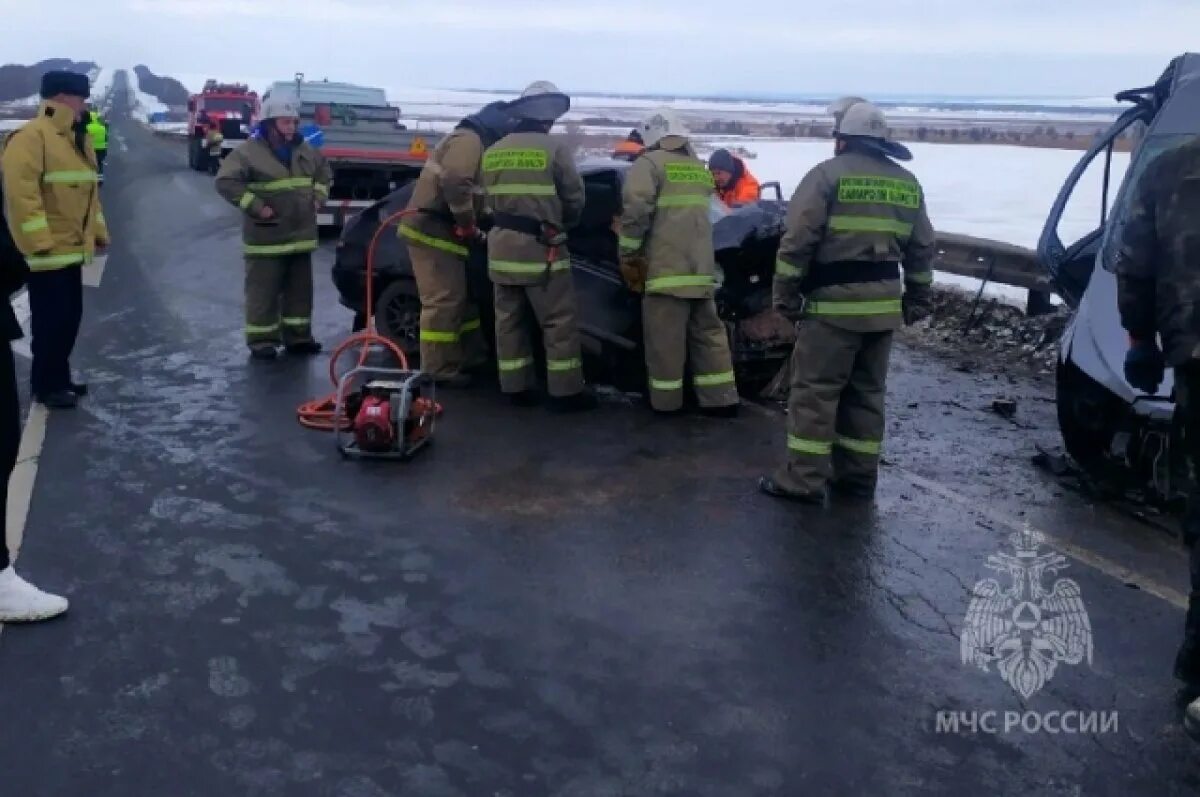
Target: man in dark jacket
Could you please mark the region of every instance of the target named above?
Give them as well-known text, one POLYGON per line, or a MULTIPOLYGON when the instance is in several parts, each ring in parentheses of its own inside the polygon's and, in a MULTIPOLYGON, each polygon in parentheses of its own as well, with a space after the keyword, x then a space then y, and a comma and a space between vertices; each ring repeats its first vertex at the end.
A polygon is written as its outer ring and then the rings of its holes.
MULTIPOLYGON (((1125 364, 1125 378, 1131 386, 1150 394, 1157 392, 1167 366, 1174 368, 1177 411, 1182 414, 1186 452, 1194 481, 1183 523, 1183 539, 1190 552, 1191 589, 1183 639, 1175 664, 1175 676, 1200 694, 1200 493, 1196 480, 1200 473, 1200 222, 1200 136, 1188 142, 1161 155, 1148 166, 1139 181, 1123 232, 1116 267, 1121 324, 1129 335, 1130 347, 1125 364)), ((1200 698, 1188 708, 1184 722, 1191 732, 1200 736, 1200 698)))
MULTIPOLYGON (((0 503, 0 622, 27 622, 46 619, 62 614, 69 607, 66 599, 43 592, 19 577, 14 570, 8 548, 8 530, 6 526, 8 482, 17 460, 21 429, 20 404, 11 341, 24 337, 9 298, 26 284, 29 268, 17 247, 4 220, 0 218, 0 287, 4 300, 0 310, 0 341, 4 342, 0 355, 0 495, 3 499, 0 503)), ((0 209, 4 206, 3 192, 0 184, 0 209)))

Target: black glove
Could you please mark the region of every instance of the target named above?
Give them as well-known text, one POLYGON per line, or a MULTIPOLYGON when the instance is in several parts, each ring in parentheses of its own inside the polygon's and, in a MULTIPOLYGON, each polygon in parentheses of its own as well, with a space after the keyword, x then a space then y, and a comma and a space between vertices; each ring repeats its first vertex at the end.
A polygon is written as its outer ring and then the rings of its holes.
POLYGON ((1147 394, 1155 394, 1164 377, 1165 361, 1155 339, 1143 340, 1131 340, 1131 346, 1127 353, 1124 364, 1124 372, 1126 380, 1133 387, 1147 394))
POLYGON ((903 321, 906 326, 910 326, 922 320, 931 314, 932 309, 927 297, 923 296, 913 296, 906 293, 902 298, 902 313, 903 321))

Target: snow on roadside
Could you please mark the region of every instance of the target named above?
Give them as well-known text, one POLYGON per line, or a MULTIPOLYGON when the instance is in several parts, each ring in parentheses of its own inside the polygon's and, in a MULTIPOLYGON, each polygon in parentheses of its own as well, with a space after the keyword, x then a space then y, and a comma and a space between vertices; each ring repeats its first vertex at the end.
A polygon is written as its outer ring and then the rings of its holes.
POLYGON ((91 87, 91 92, 90 101, 94 104, 99 104, 106 100, 112 89, 115 76, 115 70, 111 68, 100 67, 90 73, 91 87))
MULTIPOLYGON (((972 235, 1035 248, 1047 214, 1066 177, 1082 156, 1075 151, 996 145, 911 144, 915 159, 907 165, 920 179, 925 190, 931 219, 936 230, 972 235)), ((807 171, 832 155, 833 142, 824 139, 789 141, 741 138, 736 141, 756 155, 746 163, 761 182, 779 181, 785 198, 789 198, 807 171)), ((1088 169, 1069 203, 1059 233, 1066 243, 1074 242, 1099 226, 1102 189, 1101 169, 1088 169)), ((1023 305, 1027 292, 1023 289, 989 282, 984 295, 1023 305)), ((938 272, 936 283, 973 292, 979 288, 979 280, 938 272)), ((1114 153, 1113 172, 1110 196, 1114 193, 1130 161, 1127 153, 1114 153)), ((701 157, 706 158, 715 147, 701 139, 701 157)))

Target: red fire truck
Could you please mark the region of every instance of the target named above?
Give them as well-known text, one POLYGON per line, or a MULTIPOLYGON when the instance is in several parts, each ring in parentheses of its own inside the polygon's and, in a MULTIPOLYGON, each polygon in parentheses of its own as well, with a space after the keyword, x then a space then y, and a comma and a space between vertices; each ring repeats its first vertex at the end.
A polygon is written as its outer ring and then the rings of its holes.
POLYGON ((252 125, 260 110, 259 95, 244 84, 224 83, 209 79, 199 93, 191 96, 188 103, 189 138, 188 147, 188 162, 190 167, 199 171, 215 172, 222 158, 242 140, 247 139, 252 125))

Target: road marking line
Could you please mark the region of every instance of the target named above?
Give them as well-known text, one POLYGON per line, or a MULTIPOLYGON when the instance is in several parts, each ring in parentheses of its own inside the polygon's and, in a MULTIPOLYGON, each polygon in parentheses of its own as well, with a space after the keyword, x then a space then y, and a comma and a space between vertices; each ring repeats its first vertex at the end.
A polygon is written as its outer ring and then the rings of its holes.
MULTIPOLYGON (((9 480, 6 519, 7 543, 14 565, 18 557, 21 547, 44 443, 49 412, 44 405, 35 402, 31 407, 22 432, 17 461, 9 480)), ((4 624, 0 624, 1 632, 4 624)))
MULTIPOLYGON (((1047 544, 1085 565, 1125 584, 1130 584, 1185 611, 1189 601, 1185 594, 1110 559, 1044 530, 1029 526, 1043 535, 1047 544)), ((1010 530, 1020 532, 1026 527, 1025 521, 1009 517, 987 508, 979 502, 939 483, 926 478, 902 466, 887 462, 885 467, 920 487, 1010 530)), ((743 402, 746 407, 756 414, 776 420, 787 417, 782 411, 754 402, 743 402)))
POLYGON ((24 334, 23 338, 12 342, 13 353, 26 358, 31 358, 30 339, 30 323, 31 313, 27 291, 23 291, 11 301, 11 305, 24 334))
POLYGON ((82 276, 82 284, 88 287, 98 288, 102 280, 108 257, 107 255, 101 255, 94 258, 92 263, 83 267, 82 276))
MULTIPOLYGON (((1157 597, 1181 609, 1187 609, 1188 599, 1183 593, 1108 558, 1030 524, 1029 528, 1042 534, 1047 544, 1085 565, 1125 584, 1133 584, 1141 590, 1157 597)), ((938 483, 921 476, 901 466, 890 464, 888 468, 896 472, 915 485, 1013 531, 1020 532, 1026 528, 1026 522, 1005 516, 988 508, 980 503, 938 483)))

